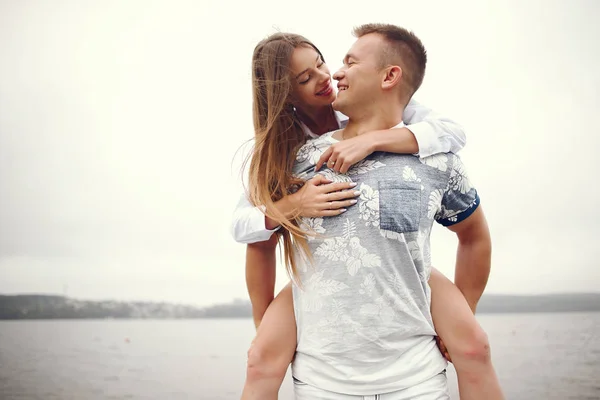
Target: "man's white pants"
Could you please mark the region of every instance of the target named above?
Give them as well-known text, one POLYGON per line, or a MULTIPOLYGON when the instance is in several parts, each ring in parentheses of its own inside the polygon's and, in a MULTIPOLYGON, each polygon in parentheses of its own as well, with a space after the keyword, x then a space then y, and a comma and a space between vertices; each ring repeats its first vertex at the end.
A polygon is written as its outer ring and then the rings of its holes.
POLYGON ((320 389, 300 381, 294 378, 294 391, 296 400, 450 400, 447 383, 446 373, 442 372, 428 380, 412 387, 398 391, 393 392, 368 395, 349 395, 332 392, 320 389))

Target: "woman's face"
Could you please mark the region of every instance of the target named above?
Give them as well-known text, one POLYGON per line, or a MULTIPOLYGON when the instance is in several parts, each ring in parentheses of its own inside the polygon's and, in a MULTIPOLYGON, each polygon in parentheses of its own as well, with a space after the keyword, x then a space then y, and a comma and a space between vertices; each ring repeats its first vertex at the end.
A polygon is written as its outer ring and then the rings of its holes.
POLYGON ((305 107, 310 108, 328 106, 335 100, 336 96, 331 80, 331 76, 329 70, 317 51, 309 46, 300 46, 295 49, 292 55, 290 63, 292 77, 293 93, 293 105, 299 108, 305 107))

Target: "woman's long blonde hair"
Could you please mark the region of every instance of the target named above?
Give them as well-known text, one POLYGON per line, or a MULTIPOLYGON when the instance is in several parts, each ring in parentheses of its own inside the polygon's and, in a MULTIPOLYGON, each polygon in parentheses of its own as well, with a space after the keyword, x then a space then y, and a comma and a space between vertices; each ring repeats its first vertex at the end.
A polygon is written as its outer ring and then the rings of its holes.
POLYGON ((306 238, 306 232, 300 228, 298 214, 289 219, 274 207, 274 203, 290 193, 295 185, 303 185, 303 181, 294 177, 292 173, 297 151, 306 141, 305 135, 292 103, 293 89, 290 68, 290 62, 294 50, 302 46, 311 47, 322 57, 321 52, 307 39, 297 34, 283 33, 276 33, 263 40, 255 47, 252 59, 252 75, 253 119, 255 135, 255 143, 250 156, 251 160, 249 170, 249 200, 256 206, 264 206, 266 215, 280 223, 282 227, 278 232, 283 242, 286 268, 292 278, 297 278, 297 268, 298 262, 294 249, 298 248, 302 257, 307 261, 311 258, 306 238))

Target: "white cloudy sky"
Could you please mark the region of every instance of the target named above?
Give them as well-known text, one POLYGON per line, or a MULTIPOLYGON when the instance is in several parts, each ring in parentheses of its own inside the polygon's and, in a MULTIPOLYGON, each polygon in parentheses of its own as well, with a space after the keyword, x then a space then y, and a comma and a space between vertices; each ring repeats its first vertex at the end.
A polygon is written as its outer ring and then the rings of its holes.
MULTIPOLYGON (((326 2, 311 0, 288 3, 273 0, 243 1, 21 1, 0 0, 0 293, 62 293, 81 298, 100 299, 109 298, 182 302, 203 305, 246 296, 244 277, 244 246, 233 242, 228 230, 231 214, 242 188, 239 176, 240 154, 235 152, 251 137, 250 57, 255 43, 277 29, 305 34, 321 48, 332 70, 339 68, 342 57, 353 41, 351 27, 368 22, 389 22, 411 28, 420 36, 430 53, 426 80, 416 99, 464 124, 469 142, 462 155, 481 194, 494 239, 493 273, 487 290, 491 293, 531 293, 597 290, 600 285, 600 223, 598 174, 600 88, 599 3, 592 1, 504 1, 424 2, 410 1, 326 2)), ((434 265, 452 277, 456 239, 440 225, 432 237, 434 265)), ((282 267, 278 287, 286 281, 282 267)))

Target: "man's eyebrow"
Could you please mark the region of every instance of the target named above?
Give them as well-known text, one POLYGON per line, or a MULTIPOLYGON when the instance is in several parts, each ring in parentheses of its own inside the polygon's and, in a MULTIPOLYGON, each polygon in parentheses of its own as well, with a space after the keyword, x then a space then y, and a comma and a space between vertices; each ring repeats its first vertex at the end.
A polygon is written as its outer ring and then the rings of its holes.
POLYGON ((348 53, 348 55, 347 53, 343 60, 343 63, 347 63, 350 58, 355 58, 352 54, 348 53))
MULTIPOLYGON (((298 78, 309 70, 309 68, 308 68, 304 70, 303 71, 296 75, 295 79, 299 79, 298 78)), ((315 60, 317 63, 318 61, 321 57, 322 56, 318 55, 316 56, 318 57, 315 60)))

